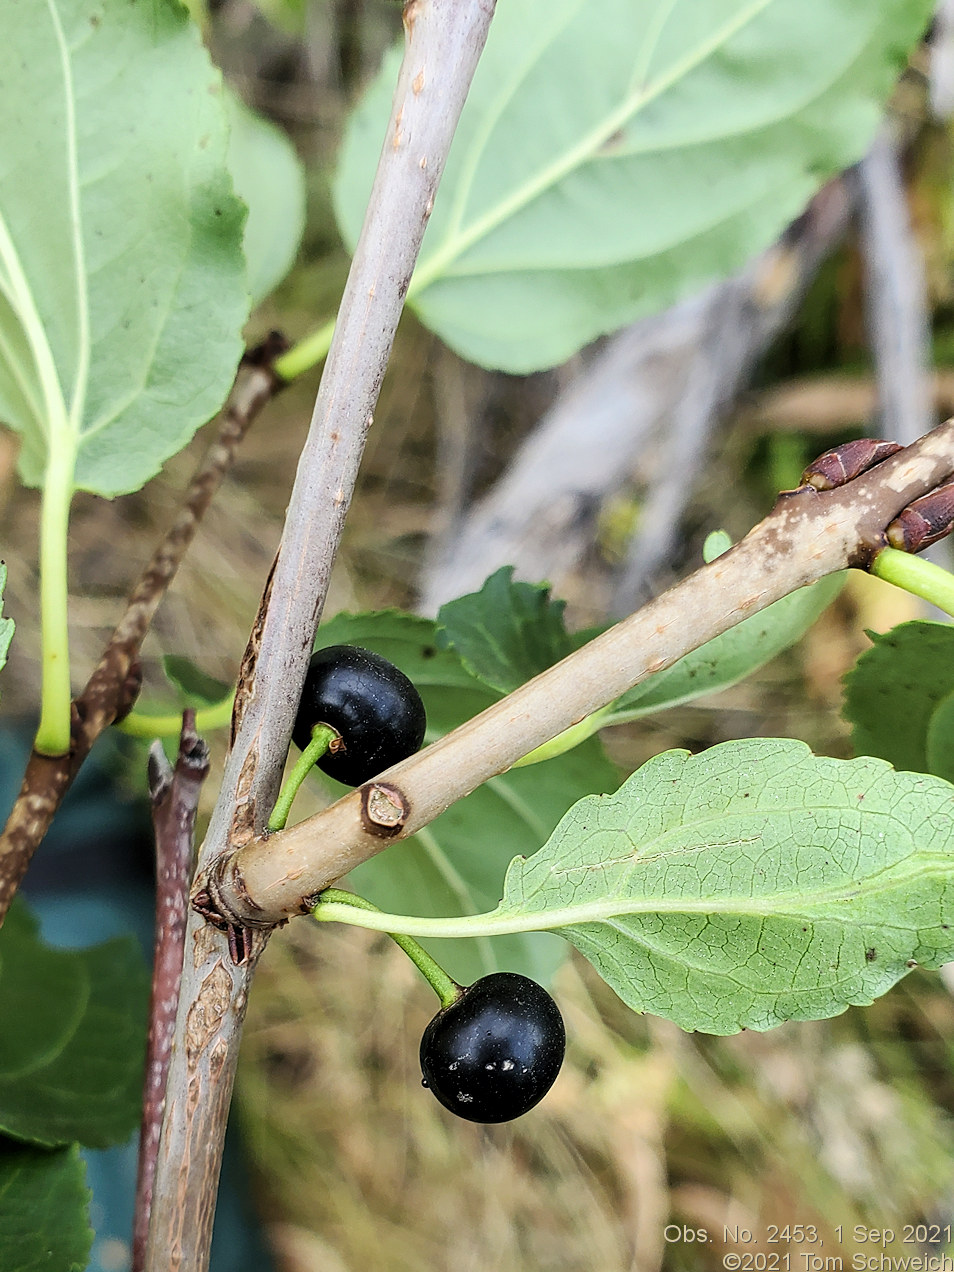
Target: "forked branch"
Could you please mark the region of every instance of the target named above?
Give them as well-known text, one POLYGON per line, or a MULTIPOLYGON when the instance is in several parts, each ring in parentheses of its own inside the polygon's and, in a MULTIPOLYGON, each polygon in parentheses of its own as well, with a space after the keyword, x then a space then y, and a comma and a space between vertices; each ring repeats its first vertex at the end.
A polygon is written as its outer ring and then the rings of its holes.
POLYGON ((884 543, 885 527, 911 502, 942 483, 954 469, 954 424, 952 420, 840 488, 819 492, 809 485, 782 495, 771 513, 734 548, 461 727, 308 820, 243 846, 229 859, 219 860, 210 878, 200 881, 220 913, 235 923, 266 927, 310 908, 313 896, 393 841, 414 833, 480 784, 651 675, 781 597, 829 573, 867 562, 884 543))
MULTIPOLYGON (((406 47, 371 198, 339 313, 290 503, 279 553, 245 654, 233 720, 232 744, 218 800, 200 856, 200 866, 263 830, 276 797, 297 706, 337 544, 401 310, 449 147, 491 20, 494 0, 410 0, 404 11, 406 47)), ((237 966, 226 935, 194 913, 190 918, 147 1252, 147 1272, 202 1272, 207 1262, 222 1145, 247 990, 265 936, 243 945, 237 966)))

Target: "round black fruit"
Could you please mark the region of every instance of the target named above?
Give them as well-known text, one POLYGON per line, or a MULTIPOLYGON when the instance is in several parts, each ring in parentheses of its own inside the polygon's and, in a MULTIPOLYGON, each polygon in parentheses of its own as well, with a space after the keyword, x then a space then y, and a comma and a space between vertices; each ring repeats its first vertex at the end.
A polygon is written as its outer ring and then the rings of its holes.
POLYGON ((420 1052, 423 1081, 445 1108, 465 1119, 481 1123, 500 1123, 524 1115, 544 1097, 559 1073, 565 1053, 565 1028, 559 1009, 550 995, 535 981, 514 973, 503 972, 487 975, 465 989, 454 1003, 440 1011, 424 1030, 420 1052))
POLYGON ((308 746, 315 724, 328 724, 340 734, 341 746, 326 753, 317 763, 325 773, 343 783, 355 787, 417 751, 423 742, 426 724, 425 708, 414 685, 398 668, 376 653, 354 646, 338 645, 318 649, 311 658, 293 732, 293 741, 302 751, 308 746))

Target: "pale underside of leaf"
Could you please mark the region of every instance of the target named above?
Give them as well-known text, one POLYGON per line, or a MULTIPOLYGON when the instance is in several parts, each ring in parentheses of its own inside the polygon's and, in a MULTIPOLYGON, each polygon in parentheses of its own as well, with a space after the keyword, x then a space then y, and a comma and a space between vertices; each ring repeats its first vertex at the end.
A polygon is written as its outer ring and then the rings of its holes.
POLYGON ((41 484, 54 456, 62 489, 83 488, 110 495, 137 488, 217 409, 231 381, 241 348, 240 329, 247 311, 241 245, 242 208, 232 194, 225 162, 226 130, 218 79, 185 12, 165 0, 142 6, 129 0, 27 0, 7 8, 5 38, 0 51, 0 107, 5 123, 5 142, 0 159, 0 420, 22 433, 21 474, 30 484, 41 484))
POLYGON ((823 1018, 871 1001, 917 965, 935 967, 954 958, 954 787, 934 776, 895 772, 885 762, 868 757, 847 761, 816 757, 796 740, 750 739, 719 745, 697 756, 669 751, 648 762, 612 796, 588 796, 572 808, 539 853, 510 863, 501 904, 488 914, 460 920, 421 920, 395 915, 376 916, 386 929, 418 936, 491 936, 530 930, 555 930, 580 949, 630 1007, 667 1017, 686 1029, 726 1034, 742 1028, 767 1029, 786 1020, 823 1018))
MULTIPOLYGON (((869 142, 902 57, 928 21, 929 3, 891 0, 877 6, 846 0, 561 0, 511 0, 498 11, 447 165, 408 300, 424 320, 466 358, 512 371, 528 371, 562 360, 589 339, 660 308, 737 268, 776 237, 828 175, 857 160, 869 142)), ((389 101, 395 66, 390 61, 348 131, 336 188, 337 215, 348 243, 354 244, 389 101)))
POLYGON ((274 290, 291 268, 299 247, 305 223, 305 176, 294 149, 285 133, 245 104, 232 92, 226 92, 225 100, 230 122, 229 161, 236 190, 249 209, 243 239, 247 269, 247 279, 253 305, 257 305, 274 290))
POLYGON ((630 1006, 672 1018, 686 1028, 728 1033, 741 1027, 765 1029, 783 1020, 832 1015, 852 1003, 868 1003, 916 963, 937 966, 954 951, 954 788, 928 776, 896 773, 878 760, 840 761, 814 757, 800 742, 754 740, 725 744, 697 757, 671 752, 645 765, 613 798, 581 801, 537 857, 512 865, 499 915, 541 913, 588 956, 630 1006))

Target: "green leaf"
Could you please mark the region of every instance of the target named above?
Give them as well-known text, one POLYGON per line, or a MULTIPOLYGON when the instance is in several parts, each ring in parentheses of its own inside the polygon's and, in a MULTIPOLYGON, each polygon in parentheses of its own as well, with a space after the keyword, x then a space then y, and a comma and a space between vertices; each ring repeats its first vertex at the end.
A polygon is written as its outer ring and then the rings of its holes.
POLYGON ((852 742, 856 753, 880 756, 898 769, 919 772, 937 772, 933 764, 940 764, 940 775, 947 776, 951 773, 951 759, 940 754, 945 731, 940 721, 938 735, 932 740, 933 756, 928 759, 928 738, 934 714, 954 690, 954 625, 919 620, 901 624, 882 634, 867 632, 874 646, 862 654, 844 678, 845 697, 842 715, 852 724, 852 742))
POLYGON ((220 81, 185 10, 172 0, 28 0, 5 6, 0 61, 0 108, 5 138, 0 159, 0 419, 23 434, 20 469, 28 484, 41 485, 50 455, 57 461, 59 500, 76 487, 109 496, 137 489, 218 409, 230 386, 242 348, 240 334, 248 307, 241 244, 243 209, 233 193, 226 163, 227 133, 220 81))
POLYGON ((853 1005, 868 1005, 917 963, 934 968, 954 956, 954 859, 951 831, 952 787, 935 778, 896 773, 878 759, 842 761, 813 756, 805 745, 791 740, 754 739, 720 745, 700 755, 671 751, 646 763, 612 798, 582 800, 569 814, 540 854, 511 866, 498 917, 519 914, 551 919, 560 912, 560 932, 578 948, 631 1007, 667 1017, 686 1029, 728 1034, 740 1028, 767 1029, 785 1020, 825 1018, 853 1005))
POLYGON ((305 188, 303 171, 294 148, 285 133, 246 105, 233 92, 226 92, 225 99, 230 124, 229 163, 236 191, 248 207, 243 244, 247 267, 247 281, 253 304, 257 304, 271 293, 289 271, 297 254, 305 224, 305 188))
MULTIPOLYGON (((861 158, 881 122, 882 109, 906 54, 923 32, 934 6, 925 0, 708 0, 663 4, 655 0, 511 0, 499 6, 452 146, 408 300, 421 319, 462 356, 489 367, 522 373, 562 362, 585 343, 727 276, 777 237, 828 177, 861 158)), ((399 56, 395 53, 353 116, 344 143, 335 188, 336 215, 348 246, 357 239, 389 111, 399 56)))
MULTIPOLYGON (((356 890, 387 909, 405 907, 423 914, 477 913, 498 902, 507 865, 515 853, 535 851, 573 801, 590 792, 611 789, 619 778, 594 739, 573 752, 530 769, 513 770, 490 780, 414 836, 365 863, 350 876, 356 890)), ((433 741, 493 703, 499 696, 469 674, 454 651, 439 648, 435 622, 392 611, 361 615, 339 615, 319 629, 319 644, 353 643, 373 650, 396 664, 412 679, 422 696, 428 719, 427 741, 433 741)), ((454 978, 466 984, 493 970, 515 970, 546 982, 566 954, 559 941, 544 933, 523 933, 490 942, 483 938, 426 944, 454 978)))
POLYGON ((232 696, 232 687, 208 675, 186 657, 177 655, 164 655, 162 661, 163 671, 166 678, 178 692, 186 706, 198 708, 215 705, 232 696))
POLYGON ((608 725, 634 719, 680 704, 733 685, 797 642, 836 597, 844 583, 844 575, 835 573, 784 597, 685 656, 668 669, 648 679, 618 699, 601 723, 608 725))
MULTIPOLYGON (((503 875, 513 854, 533 854, 565 813, 570 802, 594 791, 610 789, 619 778, 594 738, 579 748, 529 769, 515 769, 488 781, 409 840, 364 864, 351 875, 356 889, 378 905, 429 915, 482 913, 500 898, 503 875)), ((566 955, 556 938, 538 931, 451 941, 422 942, 456 980, 465 984, 496 970, 518 971, 546 984, 566 955)))
POLYGON ((452 647, 467 670, 490 687, 504 693, 511 691, 572 652, 573 644, 564 625, 565 602, 551 600, 548 585, 513 582, 513 567, 503 567, 487 579, 480 591, 444 604, 439 611, 437 638, 442 647, 452 647))
MULTIPOLYGON (((736 684, 800 639, 841 589, 846 576, 834 574, 790 594, 689 653, 665 671, 651 676, 614 701, 530 753, 521 763, 534 763, 575 746, 599 730, 656 713, 736 684)), ((598 631, 577 632, 570 639, 575 648, 599 635, 598 631)), ((715 557, 731 545, 710 535, 711 546, 715 557)))
MULTIPOLYGON (((11 618, 0 616, 0 671, 5 666, 10 643, 14 633, 14 622, 11 618)), ((4 562, 0 561, 0 605, 2 605, 3 594, 6 586, 7 568, 4 562)))
MULTIPOLYGON (((674 666, 648 679, 610 704, 527 756, 529 767, 573 749, 600 729, 651 714, 733 685, 798 641, 842 588, 843 574, 826 577, 787 596, 681 659, 674 666)), ((599 629, 568 635, 563 622, 564 602, 551 600, 547 586, 514 582, 512 567, 503 567, 488 579, 480 591, 445 604, 439 612, 435 643, 442 649, 453 649, 465 670, 498 693, 509 692, 601 633, 599 629)))
POLYGON ((954 782, 954 691, 940 702, 931 717, 926 738, 926 771, 941 777, 950 782, 954 782))
POLYGON ((0 1132, 46 1147, 76 1141, 97 1149, 125 1140, 139 1123, 149 979, 136 941, 121 938, 87 949, 66 951, 52 948, 40 941, 36 922, 21 903, 13 905, 0 932, 0 1132))
POLYGON ((454 691, 464 705, 468 717, 483 709, 490 699, 488 689, 466 670, 455 653, 440 647, 436 622, 394 609, 366 613, 340 613, 319 627, 315 647, 319 648, 337 644, 351 644, 370 649, 393 662, 414 682, 428 709, 428 739, 432 740, 445 730, 433 722, 442 715, 448 689, 454 691))
POLYGON ((730 549, 733 541, 726 531, 720 529, 709 533, 704 542, 702 552, 703 558, 706 564, 716 559, 730 549))
POLYGON ((89 1224, 88 1210, 90 1195, 85 1183, 85 1166, 75 1145, 52 1151, 22 1145, 0 1137, 0 1266, 4 1272, 82 1272, 86 1267, 94 1236, 89 1224))
POLYGON ((304 39, 306 28, 306 0, 259 0, 256 7, 276 27, 299 40, 304 39))
MULTIPOLYGON (((491 687, 507 693, 566 656, 604 629, 568 635, 563 622, 564 602, 551 600, 548 586, 513 582, 513 567, 503 567, 487 580, 480 591, 445 604, 439 612, 437 639, 441 646, 453 648, 468 671, 491 687)), ((838 573, 788 595, 681 659, 667 670, 647 679, 598 715, 593 727, 620 723, 720 690, 738 682, 800 639, 842 588, 845 576, 838 573)))
POLYGON ((917 965, 934 968, 954 958, 954 847, 951 812, 954 788, 937 777, 897 772, 871 756, 849 761, 818 757, 794 740, 751 739, 722 744, 696 756, 674 750, 651 759, 612 796, 586 798, 573 807, 538 854, 511 863, 501 904, 492 913, 469 919, 424 922, 390 914, 354 919, 329 906, 326 916, 413 935, 484 936, 538 929, 557 930, 583 953, 629 1006, 668 1018, 686 1029, 726 1035, 741 1028, 765 1030, 784 1021, 827 1018, 852 1005, 868 1005, 917 965))

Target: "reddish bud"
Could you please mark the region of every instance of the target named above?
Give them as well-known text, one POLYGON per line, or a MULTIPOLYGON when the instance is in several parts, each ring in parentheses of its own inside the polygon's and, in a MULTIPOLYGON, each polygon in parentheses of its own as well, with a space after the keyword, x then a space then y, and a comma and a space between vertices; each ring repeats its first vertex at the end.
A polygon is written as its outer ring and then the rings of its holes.
POLYGON ((886 538, 890 546, 904 552, 915 553, 946 536, 954 527, 954 480, 938 488, 910 504, 886 529, 886 538))
POLYGON ((902 449, 900 445, 894 442, 874 439, 862 438, 844 444, 827 451, 809 464, 802 474, 801 485, 812 485, 818 491, 831 490, 847 483, 902 449))

